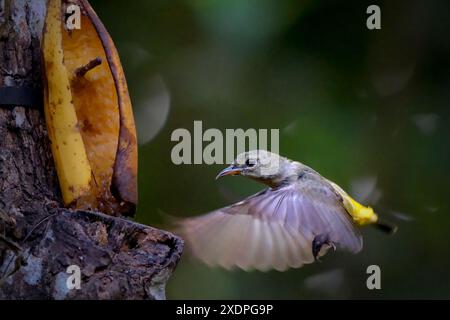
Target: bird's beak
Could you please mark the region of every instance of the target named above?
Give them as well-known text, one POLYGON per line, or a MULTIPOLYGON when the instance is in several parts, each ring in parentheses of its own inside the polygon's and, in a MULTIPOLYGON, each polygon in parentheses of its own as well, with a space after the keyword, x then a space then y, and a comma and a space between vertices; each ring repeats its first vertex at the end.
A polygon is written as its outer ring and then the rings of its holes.
POLYGON ((224 169, 216 176, 216 180, 224 176, 231 175, 238 175, 241 173, 242 169, 232 165, 224 169))

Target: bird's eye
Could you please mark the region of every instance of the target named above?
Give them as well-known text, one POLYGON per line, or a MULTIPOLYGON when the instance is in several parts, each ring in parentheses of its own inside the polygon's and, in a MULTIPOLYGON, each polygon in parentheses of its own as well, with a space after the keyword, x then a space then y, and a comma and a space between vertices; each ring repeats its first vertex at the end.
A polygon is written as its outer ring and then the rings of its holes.
POLYGON ((256 163, 256 161, 252 159, 247 159, 245 163, 246 166, 249 167, 253 167, 256 163))

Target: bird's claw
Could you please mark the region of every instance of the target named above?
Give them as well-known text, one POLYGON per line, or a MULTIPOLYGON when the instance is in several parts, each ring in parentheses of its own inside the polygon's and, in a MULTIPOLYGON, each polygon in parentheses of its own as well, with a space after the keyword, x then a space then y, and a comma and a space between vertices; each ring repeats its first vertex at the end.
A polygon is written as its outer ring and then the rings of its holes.
POLYGON ((332 247, 334 252, 336 251, 336 245, 332 242, 330 242, 326 243, 332 247))

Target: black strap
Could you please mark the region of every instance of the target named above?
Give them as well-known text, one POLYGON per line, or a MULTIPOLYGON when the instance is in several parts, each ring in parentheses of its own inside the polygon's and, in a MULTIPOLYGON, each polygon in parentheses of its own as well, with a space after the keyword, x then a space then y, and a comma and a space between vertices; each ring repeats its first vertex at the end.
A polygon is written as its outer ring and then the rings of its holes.
POLYGON ((32 108, 41 108, 42 104, 42 88, 21 87, 17 87, 9 86, 7 87, 0 87, 0 107, 17 106, 22 106, 32 108))

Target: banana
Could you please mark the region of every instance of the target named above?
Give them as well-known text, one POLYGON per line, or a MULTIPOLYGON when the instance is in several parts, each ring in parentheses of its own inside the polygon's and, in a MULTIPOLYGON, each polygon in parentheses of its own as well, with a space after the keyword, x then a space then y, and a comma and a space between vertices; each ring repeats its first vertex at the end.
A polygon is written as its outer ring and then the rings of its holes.
POLYGON ((64 203, 69 205, 90 191, 91 187, 91 169, 81 134, 70 88, 70 80, 64 62, 64 56, 62 47, 61 12, 61 0, 49 0, 48 4, 45 30, 43 40, 43 55, 45 63, 45 74, 46 82, 44 98, 44 109, 48 132, 51 142, 51 147, 57 171, 64 203))
POLYGON ((112 215, 133 215, 137 201, 137 141, 132 109, 125 78, 117 51, 111 38, 95 12, 86 0, 49 0, 47 10, 42 49, 45 66, 45 93, 44 110, 54 159, 65 205, 77 209, 97 210, 112 215), (66 6, 74 4, 80 6, 80 29, 67 30, 67 26, 62 21, 66 6))

